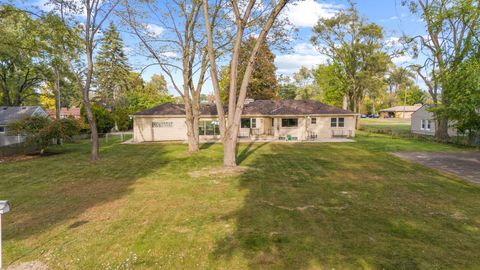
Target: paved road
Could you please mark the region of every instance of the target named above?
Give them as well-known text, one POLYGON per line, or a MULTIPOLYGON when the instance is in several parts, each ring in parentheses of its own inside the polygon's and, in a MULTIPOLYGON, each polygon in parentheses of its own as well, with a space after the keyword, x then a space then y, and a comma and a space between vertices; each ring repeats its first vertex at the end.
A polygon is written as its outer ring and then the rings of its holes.
POLYGON ((397 152, 393 154, 399 157, 417 162, 426 166, 441 170, 447 172, 455 174, 461 177, 474 182, 480 183, 480 151, 473 151, 471 152, 397 152))

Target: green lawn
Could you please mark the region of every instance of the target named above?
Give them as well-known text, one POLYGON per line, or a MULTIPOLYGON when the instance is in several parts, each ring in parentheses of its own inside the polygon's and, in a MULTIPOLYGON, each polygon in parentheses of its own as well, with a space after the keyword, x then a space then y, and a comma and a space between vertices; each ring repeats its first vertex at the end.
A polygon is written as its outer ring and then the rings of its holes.
POLYGON ((410 133, 411 127, 411 119, 391 118, 382 118, 374 119, 364 118, 360 120, 360 124, 363 129, 367 131, 374 132, 379 133, 377 132, 386 133, 400 133, 398 134, 406 133, 410 133))
POLYGON ((318 144, 244 144, 239 149, 241 165, 250 168, 235 175, 207 174, 209 169, 219 168, 221 161, 221 145, 204 145, 201 153, 190 156, 186 153, 186 145, 174 144, 123 145, 113 142, 101 145, 102 160, 93 165, 88 159, 88 144, 82 143, 54 149, 65 153, 42 158, 0 164, 0 199, 10 199, 13 211, 4 217, 4 261, 9 264, 38 260, 49 265, 51 269, 334 269, 480 269, 480 186, 438 172, 394 157, 387 151, 444 151, 459 150, 452 146, 413 140, 395 139, 380 135, 360 135, 356 143, 318 144))

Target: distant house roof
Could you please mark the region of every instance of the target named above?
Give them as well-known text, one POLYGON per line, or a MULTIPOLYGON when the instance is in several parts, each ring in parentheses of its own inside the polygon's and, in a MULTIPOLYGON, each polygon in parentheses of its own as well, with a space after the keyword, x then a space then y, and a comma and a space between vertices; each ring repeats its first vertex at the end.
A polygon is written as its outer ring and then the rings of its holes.
MULTIPOLYGON (((340 114, 351 115, 355 113, 345 110, 316 101, 308 100, 257 100, 244 105, 243 111, 242 115, 270 115, 274 116, 289 115, 310 115, 333 114, 340 114)), ((134 115, 185 115, 184 104, 178 104, 166 103, 147 110, 135 113, 134 115)), ((216 104, 200 104, 201 116, 216 116, 217 114, 216 104)))
POLYGON ((408 105, 409 106, 397 106, 380 110, 380 112, 405 112, 403 111, 410 112, 414 112, 418 110, 418 109, 422 107, 422 104, 416 104, 412 106, 408 105))
MULTIPOLYGON (((81 116, 81 112, 80 108, 76 107, 66 108, 67 107, 62 107, 60 111, 60 117, 63 118, 67 118, 71 117, 76 118, 80 118, 81 116)), ((48 110, 49 115, 53 118, 56 117, 56 111, 54 110, 48 110)))
POLYGON ((27 117, 36 116, 48 116, 48 115, 41 107, 37 106, 18 106, 20 107, 12 106, 0 106, 0 125, 6 125, 14 121, 20 120, 27 117))

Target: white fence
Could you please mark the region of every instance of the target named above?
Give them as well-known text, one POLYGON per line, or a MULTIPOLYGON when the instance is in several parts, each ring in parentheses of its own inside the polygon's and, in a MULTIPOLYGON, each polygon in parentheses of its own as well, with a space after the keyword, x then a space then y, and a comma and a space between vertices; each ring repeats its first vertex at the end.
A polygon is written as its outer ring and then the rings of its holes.
POLYGON ((16 136, 9 136, 2 134, 0 134, 0 147, 2 146, 6 146, 11 145, 23 143, 25 141, 25 137, 23 136, 18 135, 16 136))

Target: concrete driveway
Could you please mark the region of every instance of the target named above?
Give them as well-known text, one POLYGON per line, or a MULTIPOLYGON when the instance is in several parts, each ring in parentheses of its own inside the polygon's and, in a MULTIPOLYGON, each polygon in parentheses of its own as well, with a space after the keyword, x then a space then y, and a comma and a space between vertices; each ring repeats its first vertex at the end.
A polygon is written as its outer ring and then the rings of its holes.
POLYGON ((457 175, 465 179, 478 183, 480 183, 480 152, 476 151, 470 152, 397 152, 392 154, 401 158, 411 160, 426 166, 457 175))

